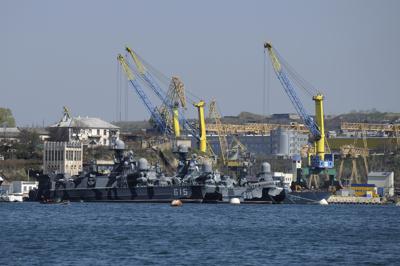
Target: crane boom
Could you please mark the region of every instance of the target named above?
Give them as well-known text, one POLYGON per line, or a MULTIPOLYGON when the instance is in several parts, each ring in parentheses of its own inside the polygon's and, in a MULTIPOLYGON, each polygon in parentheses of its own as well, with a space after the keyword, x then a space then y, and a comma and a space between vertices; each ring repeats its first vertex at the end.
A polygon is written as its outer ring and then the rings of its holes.
POLYGON ((139 59, 137 55, 131 48, 127 47, 126 46, 126 51, 130 54, 136 65, 140 75, 146 82, 158 97, 164 102, 166 101, 167 97, 165 93, 157 83, 152 76, 139 59))
POLYGON ((125 59, 120 53, 117 58, 123 68, 128 80, 141 100, 142 100, 144 104, 159 128, 161 132, 166 133, 168 132, 168 129, 165 124, 165 121, 163 120, 158 112, 142 89, 136 78, 125 59))

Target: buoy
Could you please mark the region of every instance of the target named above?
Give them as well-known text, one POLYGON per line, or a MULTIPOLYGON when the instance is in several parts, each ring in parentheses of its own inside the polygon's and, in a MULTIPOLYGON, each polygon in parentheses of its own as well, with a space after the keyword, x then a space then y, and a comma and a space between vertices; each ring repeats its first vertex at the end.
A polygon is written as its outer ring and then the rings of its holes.
POLYGON ((323 199, 319 201, 319 204, 322 205, 329 205, 329 204, 326 199, 323 199))
POLYGON ((231 198, 230 200, 230 204, 239 205, 240 203, 240 199, 238 198, 231 198))
POLYGON ((182 201, 178 200, 174 200, 171 202, 171 206, 174 207, 179 207, 183 205, 182 201))

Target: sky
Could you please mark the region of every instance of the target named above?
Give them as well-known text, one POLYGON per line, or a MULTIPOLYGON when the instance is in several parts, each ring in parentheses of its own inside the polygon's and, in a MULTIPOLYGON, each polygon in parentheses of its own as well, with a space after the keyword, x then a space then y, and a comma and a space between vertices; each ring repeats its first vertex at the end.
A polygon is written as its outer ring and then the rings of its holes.
MULTIPOLYGON (((191 1, 180 0, 106 1, 93 0, 43 1, 2 0, 0 4, 0 106, 12 109, 18 126, 49 125, 61 119, 63 106, 68 106, 73 115, 92 116, 111 121, 118 119, 118 111, 122 109, 122 119, 135 120, 148 119, 149 115, 144 106, 130 87, 127 93, 127 114, 124 107, 117 107, 118 71, 117 53, 124 53, 124 45, 129 45, 154 67, 168 77, 176 75, 182 79, 187 90, 205 101, 216 100, 222 115, 236 115, 243 111, 258 113, 286 113, 295 111, 267 61, 266 68, 263 43, 268 40, 300 75, 324 93, 326 114, 337 114, 354 110, 368 110, 373 108, 387 112, 400 112, 400 26, 400 1, 393 0, 293 1, 284 0, 270 1, 251 1, 213 0, 191 1)), ((309 96, 299 91, 299 95, 309 112, 313 114, 313 103, 309 96)), ((188 116, 195 116, 195 110, 189 105, 188 116)), ((150 96, 155 106, 161 104, 154 96, 150 96)))

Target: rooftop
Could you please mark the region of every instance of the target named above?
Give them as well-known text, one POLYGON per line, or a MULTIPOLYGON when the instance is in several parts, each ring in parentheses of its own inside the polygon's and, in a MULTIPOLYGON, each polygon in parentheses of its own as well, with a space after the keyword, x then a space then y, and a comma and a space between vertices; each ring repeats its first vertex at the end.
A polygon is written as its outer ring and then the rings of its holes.
POLYGON ((369 178, 374 177, 386 177, 391 175, 392 174, 394 173, 392 172, 388 172, 390 171, 384 172, 380 172, 375 171, 368 173, 368 176, 369 178))
POLYGON ((57 124, 50 126, 52 127, 56 127, 75 128, 101 128, 114 129, 118 129, 120 128, 99 118, 91 117, 81 117, 76 117, 68 118, 64 119, 64 118, 59 122, 57 124))

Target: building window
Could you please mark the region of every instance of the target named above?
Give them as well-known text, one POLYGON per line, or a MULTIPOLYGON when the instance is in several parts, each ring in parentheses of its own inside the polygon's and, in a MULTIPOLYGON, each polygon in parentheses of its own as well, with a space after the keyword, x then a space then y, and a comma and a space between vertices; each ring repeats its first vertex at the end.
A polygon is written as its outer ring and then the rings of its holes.
POLYGON ((97 135, 100 135, 100 129, 97 129, 97 135))
POLYGON ((105 128, 103 134, 106 135, 107 135, 107 130, 105 128))

